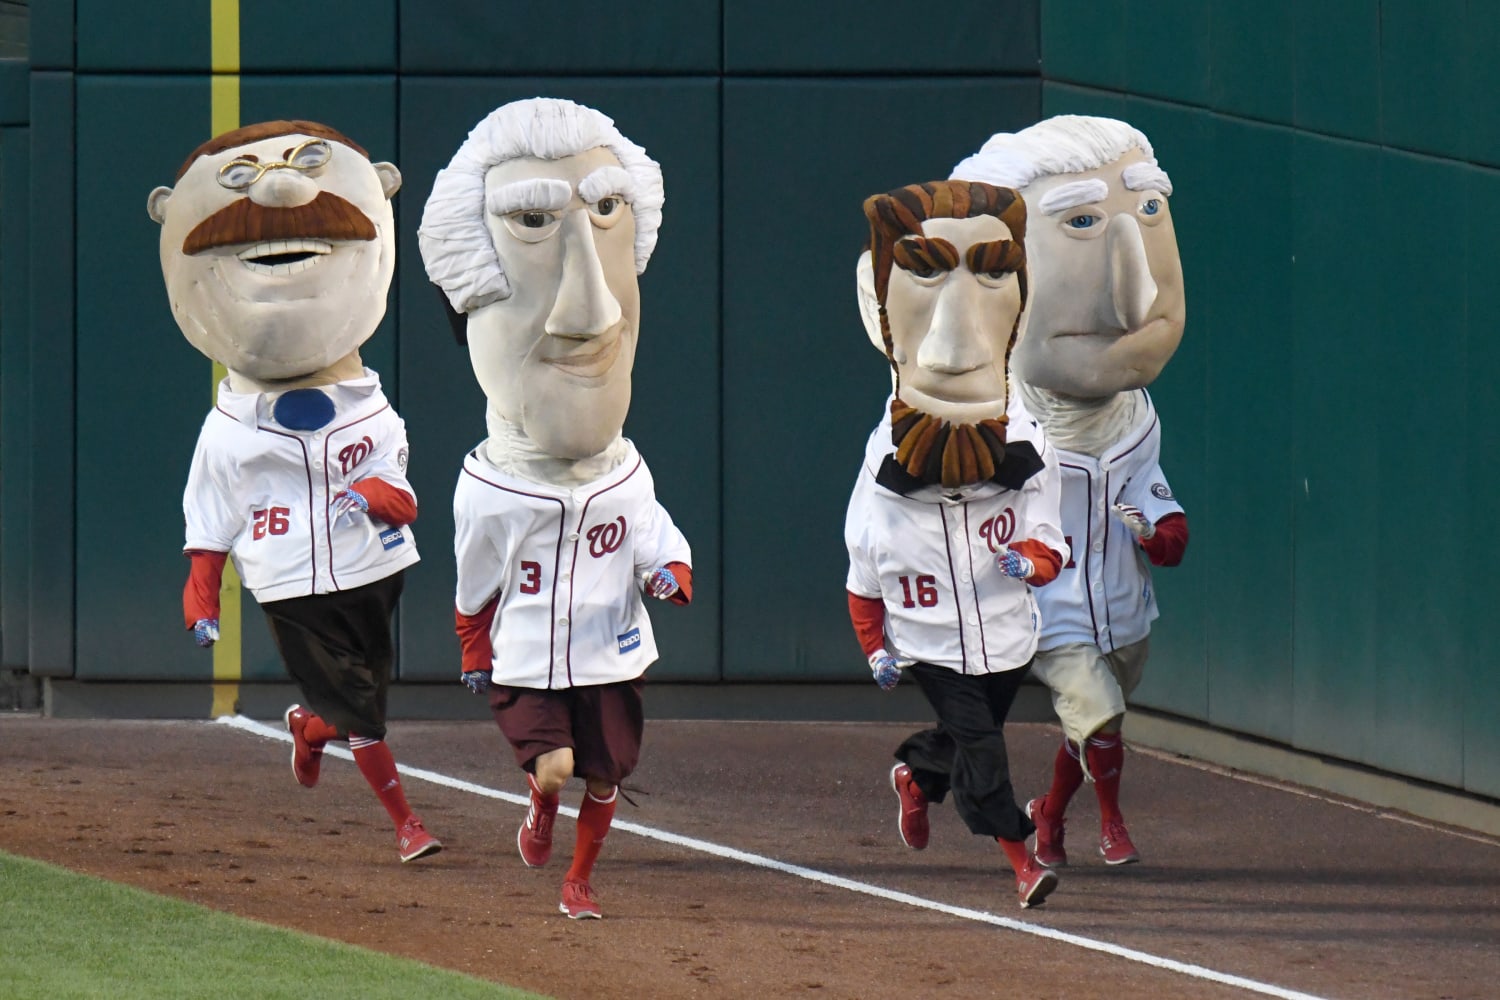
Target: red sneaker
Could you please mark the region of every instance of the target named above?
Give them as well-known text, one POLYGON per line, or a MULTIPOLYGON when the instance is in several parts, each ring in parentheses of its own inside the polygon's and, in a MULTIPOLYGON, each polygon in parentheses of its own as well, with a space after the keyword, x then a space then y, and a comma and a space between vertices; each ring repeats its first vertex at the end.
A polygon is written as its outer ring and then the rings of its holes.
POLYGON ((527 780, 531 795, 528 812, 518 831, 517 842, 521 858, 528 867, 541 867, 547 864, 551 856, 553 826, 559 803, 558 796, 551 796, 550 803, 540 790, 533 775, 527 772, 527 780))
POLYGON ((288 708, 284 716, 287 728, 293 739, 292 764, 293 774, 298 783, 307 788, 313 788, 318 783, 323 748, 321 744, 314 746, 305 738, 305 727, 312 714, 297 703, 288 708))
POLYGON ((1123 822, 1119 819, 1103 823, 1100 842, 1100 853, 1108 865, 1121 865, 1138 862, 1140 857, 1123 822))
POLYGON ((582 880, 568 880, 563 883, 561 901, 558 909, 570 919, 598 919, 602 917, 601 909, 589 882, 582 880))
POLYGON ((1050 869, 1039 864, 1033 855, 1017 875, 1017 888, 1020 908, 1028 908, 1040 905, 1057 886, 1058 876, 1050 869))
POLYGON ((413 814, 402 825, 398 831, 398 849, 402 863, 409 862, 425 856, 437 853, 442 850, 442 843, 425 830, 421 820, 413 814))
POLYGON ((898 827, 901 838, 908 847, 918 850, 926 848, 929 838, 928 801, 913 777, 910 769, 906 764, 898 762, 890 771, 890 782, 900 801, 900 810, 898 816, 898 827))
POLYGON ((1034 856, 1038 864, 1050 868, 1067 866, 1067 856, 1064 848, 1065 820, 1060 817, 1055 820, 1048 819, 1045 815, 1045 796, 1027 801, 1026 814, 1034 822, 1036 829, 1034 856))

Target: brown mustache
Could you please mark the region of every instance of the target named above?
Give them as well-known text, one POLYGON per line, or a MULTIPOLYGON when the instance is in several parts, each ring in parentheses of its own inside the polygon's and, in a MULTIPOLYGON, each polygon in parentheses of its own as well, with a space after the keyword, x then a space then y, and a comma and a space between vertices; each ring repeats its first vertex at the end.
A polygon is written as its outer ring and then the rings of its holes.
POLYGON ((322 191, 308 204, 287 208, 266 207, 246 197, 231 203, 198 224, 187 236, 183 245, 184 254, 193 255, 218 247, 288 239, 357 240, 373 240, 378 236, 373 222, 350 202, 330 192, 322 191))

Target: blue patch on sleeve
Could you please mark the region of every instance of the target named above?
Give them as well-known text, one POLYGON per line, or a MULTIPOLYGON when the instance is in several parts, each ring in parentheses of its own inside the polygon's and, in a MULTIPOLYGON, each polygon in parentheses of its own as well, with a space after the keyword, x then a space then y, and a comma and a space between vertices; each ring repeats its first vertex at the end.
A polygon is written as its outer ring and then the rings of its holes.
POLYGON ((619 651, 622 655, 638 647, 641 642, 641 636, 639 627, 635 627, 621 635, 617 636, 619 651))
POLYGON ((379 537, 384 549, 388 550, 405 543, 405 538, 402 529, 398 528, 392 528, 381 532, 379 537))
POLYGON ((301 388, 287 391, 279 396, 273 405, 273 416, 278 423, 291 430, 306 431, 318 430, 332 421, 335 415, 335 407, 331 398, 321 390, 314 388, 301 388))

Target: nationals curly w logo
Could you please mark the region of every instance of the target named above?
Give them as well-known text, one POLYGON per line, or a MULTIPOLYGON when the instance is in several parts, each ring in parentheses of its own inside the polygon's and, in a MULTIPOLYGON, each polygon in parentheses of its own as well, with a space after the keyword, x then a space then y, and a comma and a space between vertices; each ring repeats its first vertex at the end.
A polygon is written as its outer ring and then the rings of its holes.
POLYGON ((1016 516, 1012 509, 1006 508, 1001 514, 986 520, 979 526, 979 533, 992 553, 996 553, 1011 540, 1016 528, 1016 516))
POLYGON ((363 436, 360 441, 343 447, 338 454, 343 474, 346 475, 368 457, 375 445, 369 436, 363 436))
POLYGON ((586 533, 591 557, 598 558, 617 551, 624 541, 627 531, 627 522, 623 516, 618 516, 615 521, 591 526, 586 533))

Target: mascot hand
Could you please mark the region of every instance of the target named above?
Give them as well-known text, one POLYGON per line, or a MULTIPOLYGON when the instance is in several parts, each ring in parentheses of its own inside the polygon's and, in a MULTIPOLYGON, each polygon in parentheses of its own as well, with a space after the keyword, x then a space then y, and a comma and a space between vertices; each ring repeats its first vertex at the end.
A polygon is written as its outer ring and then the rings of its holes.
POLYGON ((899 681, 901 669, 896 659, 887 652, 883 647, 868 655, 868 660, 877 685, 883 690, 888 691, 893 689, 899 681))
POLYGON ((1014 550, 1006 548, 997 558, 997 564, 1003 574, 1010 577, 1025 580, 1035 573, 1035 565, 1027 558, 1014 550))
POLYGON ((461 676, 462 681, 472 694, 484 694, 490 690, 492 683, 491 672, 487 669, 476 670, 463 672, 461 676))
POLYGON ((1143 540, 1152 538, 1155 533, 1155 527, 1147 517, 1136 507, 1124 504, 1115 504, 1112 508, 1113 515, 1119 520, 1138 538, 1143 540))
POLYGON ((196 621, 193 630, 194 637, 198 646, 205 648, 211 647, 220 637, 219 622, 217 618, 203 618, 196 621))
POLYGON ((679 591, 679 585, 677 579, 670 569, 663 567, 657 569, 645 578, 645 590, 651 597, 661 600, 666 600, 679 591))
POLYGON ((368 513, 369 507, 368 501, 363 495, 352 488, 347 488, 336 494, 331 500, 331 515, 336 520, 356 509, 363 513, 368 513))

